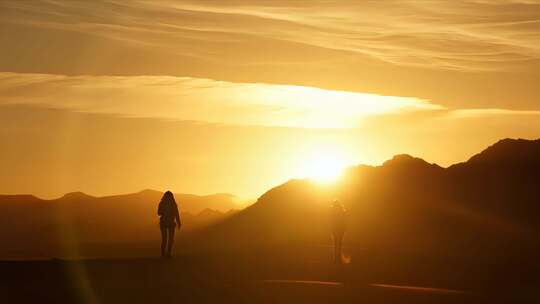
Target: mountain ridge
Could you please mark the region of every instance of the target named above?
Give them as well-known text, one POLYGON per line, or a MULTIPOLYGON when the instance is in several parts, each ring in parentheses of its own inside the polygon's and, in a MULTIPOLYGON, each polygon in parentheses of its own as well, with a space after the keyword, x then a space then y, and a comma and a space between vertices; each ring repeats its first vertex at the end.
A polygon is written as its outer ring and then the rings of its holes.
MULTIPOLYGON (((76 200, 79 199, 104 199, 118 197, 138 196, 139 195, 149 196, 163 195, 163 191, 154 190, 150 189, 145 189, 140 191, 131 193, 118 194, 98 196, 91 195, 81 191, 68 192, 57 198, 47 199, 39 197, 33 194, 27 194, 23 193, 19 194, 0 194, 0 198, 14 198, 12 199, 19 198, 30 199, 42 201, 76 200)), ((174 193, 175 197, 177 196, 184 198, 188 197, 193 198, 226 198, 228 199, 242 201, 242 199, 237 196, 233 194, 227 193, 218 193, 201 195, 188 193, 174 193)))
MULTIPOLYGON (((209 230, 202 238, 212 238, 216 242, 229 239, 254 246, 258 242, 263 245, 291 242, 303 242, 324 243, 328 241, 330 228, 327 215, 330 202, 337 198, 350 210, 349 242, 358 243, 371 248, 407 248, 411 250, 424 250, 433 253, 483 251, 487 252, 519 243, 523 249, 540 248, 540 244, 533 235, 540 230, 540 195, 537 184, 540 179, 540 171, 536 165, 540 156, 533 151, 540 148, 540 140, 522 140, 504 139, 474 155, 470 160, 445 168, 408 155, 399 155, 379 166, 354 166, 346 170, 346 178, 335 185, 322 187, 310 179, 290 180, 267 191, 250 207, 209 230), (512 157, 511 149, 518 149, 517 155, 525 155, 530 166, 522 165, 521 158, 512 157), (480 156, 493 166, 478 166, 476 161, 480 156)), ((220 246, 233 246, 229 242, 220 246)))
MULTIPOLYGON (((476 162, 482 162, 498 160, 505 160, 509 161, 519 159, 519 157, 513 157, 509 152, 515 151, 515 148, 519 146, 519 151, 526 146, 537 145, 533 152, 527 153, 521 152, 519 156, 531 157, 540 154, 540 139, 531 140, 519 138, 515 139, 511 138, 504 138, 489 146, 480 152, 473 155, 466 161, 453 164, 445 168, 435 163, 429 163, 422 158, 407 154, 396 154, 391 158, 385 161, 380 166, 373 166, 362 164, 347 167, 345 171, 357 168, 390 167, 414 167, 418 168, 425 167, 430 167, 436 169, 449 169, 454 167, 458 167, 464 164, 476 162)), ((134 195, 161 195, 165 192, 152 189, 144 189, 139 191, 131 193, 96 196, 85 193, 81 191, 74 191, 66 193, 58 198, 48 199, 41 198, 32 194, 0 194, 0 198, 9 196, 16 197, 18 196, 42 200, 53 201, 64 198, 103 198, 134 195)), ((236 195, 229 193, 215 193, 202 195, 187 193, 175 193, 175 196, 186 197, 196 197, 207 198, 224 197, 241 200, 236 195)), ((294 181, 299 179, 290 179, 294 181)))

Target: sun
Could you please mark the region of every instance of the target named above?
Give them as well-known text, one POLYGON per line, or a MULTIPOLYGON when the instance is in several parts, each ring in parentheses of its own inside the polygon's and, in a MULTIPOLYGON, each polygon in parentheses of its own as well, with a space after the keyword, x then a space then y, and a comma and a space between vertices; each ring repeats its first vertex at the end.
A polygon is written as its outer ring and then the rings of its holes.
POLYGON ((335 181, 342 173, 347 164, 346 159, 342 157, 337 153, 329 151, 316 151, 307 157, 301 173, 302 177, 312 179, 318 182, 327 183, 335 181))
POLYGON ((336 179, 341 173, 343 169, 343 165, 334 159, 330 158, 321 158, 316 161, 312 164, 307 176, 317 181, 324 182, 330 182, 336 179))

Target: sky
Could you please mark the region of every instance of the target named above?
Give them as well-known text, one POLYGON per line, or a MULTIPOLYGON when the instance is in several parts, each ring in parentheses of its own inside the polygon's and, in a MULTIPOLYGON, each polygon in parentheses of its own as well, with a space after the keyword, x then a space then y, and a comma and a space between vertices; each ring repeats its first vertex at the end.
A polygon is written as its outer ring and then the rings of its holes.
POLYGON ((199 194, 225 192, 252 199, 288 179, 314 175, 319 167, 361 164, 377 165, 397 154, 407 153, 444 166, 463 161, 504 137, 540 138, 540 1, 515 0, 395 1, 272 1, 266 0, 174 1, 75 1, 0 1, 0 193, 29 193, 50 199, 74 190, 99 195, 134 192, 147 188, 199 194))

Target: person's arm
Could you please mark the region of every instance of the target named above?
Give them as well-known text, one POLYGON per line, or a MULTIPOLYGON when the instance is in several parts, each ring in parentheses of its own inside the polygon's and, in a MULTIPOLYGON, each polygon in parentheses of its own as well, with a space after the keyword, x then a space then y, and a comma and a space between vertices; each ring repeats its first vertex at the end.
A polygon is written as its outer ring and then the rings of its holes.
POLYGON ((179 213, 178 207, 179 206, 175 205, 176 210, 174 211, 176 211, 175 214, 177 225, 177 229, 180 229, 181 225, 181 223, 179 213))
POLYGON ((158 216, 162 216, 163 212, 162 203, 161 201, 158 205, 158 210, 157 212, 158 216))

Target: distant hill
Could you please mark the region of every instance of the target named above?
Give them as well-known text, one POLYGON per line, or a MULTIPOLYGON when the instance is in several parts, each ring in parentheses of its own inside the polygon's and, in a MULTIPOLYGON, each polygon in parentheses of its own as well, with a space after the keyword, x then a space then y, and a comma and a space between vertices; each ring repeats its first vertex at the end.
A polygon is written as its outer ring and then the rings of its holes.
MULTIPOLYGON (((174 195, 181 211, 193 213, 198 213, 206 209, 211 209, 223 212, 226 212, 231 209, 236 209, 244 203, 241 199, 231 194, 223 193, 207 195, 199 195, 179 193, 175 193, 174 195)), ((137 202, 157 205, 163 194, 163 192, 148 189, 136 193, 104 197, 101 199, 111 199, 124 201, 137 202)), ((67 196, 71 194, 66 194, 67 196)))
POLYGON ((403 250, 452 255, 456 254, 471 255, 489 252, 496 256, 511 252, 538 250, 540 246, 539 234, 540 230, 540 140, 504 139, 462 163, 445 168, 408 155, 399 155, 379 166, 361 166, 349 168, 341 180, 332 186, 324 186, 308 180, 293 180, 272 189, 260 197, 256 203, 225 221, 200 232, 199 239, 217 246, 242 247, 259 245, 264 246, 299 243, 330 244, 329 221, 329 204, 335 198, 340 199, 349 211, 349 227, 346 235, 347 243, 376 250, 403 250))
MULTIPOLYGON (((50 256, 69 244, 76 244, 88 242, 110 243, 123 242, 139 242, 159 239, 159 219, 157 215, 157 205, 163 192, 151 190, 145 190, 137 193, 102 197, 94 197, 81 192, 68 193, 60 198, 52 200, 43 200, 31 195, 0 195, 0 240, 9 246, 0 246, 0 258, 8 256, 50 256)), ((192 231, 217 222, 233 214, 234 210, 242 207, 238 198, 229 194, 219 194, 203 196, 188 194, 174 194, 179 205, 183 226, 182 231, 192 231)))

